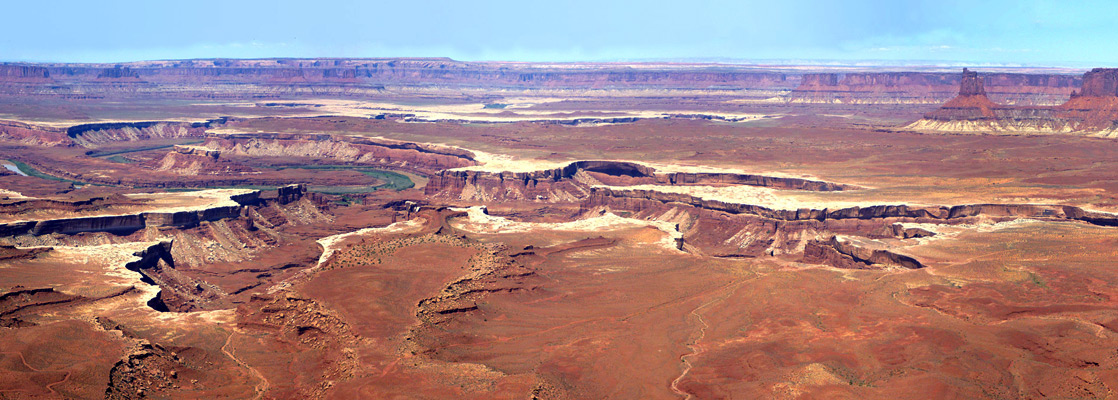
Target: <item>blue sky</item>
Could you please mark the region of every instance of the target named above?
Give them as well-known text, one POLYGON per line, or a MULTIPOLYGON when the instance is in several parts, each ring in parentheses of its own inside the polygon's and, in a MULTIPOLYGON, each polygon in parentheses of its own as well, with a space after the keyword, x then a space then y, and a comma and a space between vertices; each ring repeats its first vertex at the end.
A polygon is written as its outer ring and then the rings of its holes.
POLYGON ((156 59, 294 57, 449 57, 461 60, 555 61, 676 60, 926 60, 951 62, 1064 66, 1118 66, 1118 2, 1112 1, 834 1, 784 0, 762 1, 619 1, 598 0, 540 1, 359 1, 347 2, 274 0, 268 1, 97 1, 10 2, 3 7, 8 17, 0 27, 0 61, 33 61, 113 62, 156 59))

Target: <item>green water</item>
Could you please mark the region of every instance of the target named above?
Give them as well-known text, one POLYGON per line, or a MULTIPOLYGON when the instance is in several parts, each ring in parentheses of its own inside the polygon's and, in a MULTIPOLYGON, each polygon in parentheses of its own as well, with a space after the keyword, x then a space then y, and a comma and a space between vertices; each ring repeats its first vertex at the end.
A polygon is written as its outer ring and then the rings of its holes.
MULTIPOLYGON (((277 170, 290 169, 323 170, 353 170, 374 178, 386 183, 372 187, 364 186, 310 186, 309 189, 316 192, 327 194, 349 194, 368 193, 380 190, 402 190, 414 187, 415 183, 406 176, 395 172, 363 166, 337 165, 312 165, 308 166, 288 167, 270 167, 277 170)), ((67 179, 46 174, 20 161, 10 160, 12 164, 22 172, 29 176, 56 181, 73 183, 77 185, 85 185, 89 183, 67 179)), ((229 188, 263 190, 275 190, 276 186, 264 186, 246 185, 233 187, 220 187, 229 188)), ((167 188, 166 191, 186 191, 201 190, 207 188, 167 188)), ((121 157, 117 160, 110 156, 110 161, 119 162, 129 162, 121 157)), ((97 186, 107 186, 99 184, 93 184, 97 186)))
POLYGON ((344 194, 367 193, 379 190, 393 190, 398 191, 414 187, 415 183, 411 179, 404 175, 394 172, 371 167, 346 165, 307 165, 309 166, 286 167, 276 167, 277 170, 290 169, 321 170, 350 170, 355 171, 385 182, 384 184, 371 187, 341 186, 311 186, 310 189, 317 192, 329 194, 344 194))
POLYGON ((73 183, 79 185, 84 185, 88 183, 67 179, 46 174, 41 172, 25 163, 14 160, 8 160, 27 176, 56 181, 73 183))

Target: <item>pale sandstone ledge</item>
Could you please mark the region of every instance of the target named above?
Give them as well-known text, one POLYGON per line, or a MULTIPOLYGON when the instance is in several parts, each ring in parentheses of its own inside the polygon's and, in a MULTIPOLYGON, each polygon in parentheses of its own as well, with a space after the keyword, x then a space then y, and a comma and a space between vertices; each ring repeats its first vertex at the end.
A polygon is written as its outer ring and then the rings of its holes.
MULTIPOLYGON (((262 192, 258 190, 242 189, 212 189, 195 192, 130 194, 126 196, 134 198, 152 200, 151 204, 131 212, 110 211, 100 215, 89 215, 77 217, 19 221, 12 221, 0 224, 0 236, 39 235, 55 233, 71 234, 85 232, 129 232, 153 226, 193 227, 203 222, 239 217, 244 206, 259 203, 262 192)), ((277 199, 283 202, 298 199, 306 189, 298 184, 276 189, 277 199)))
POLYGON ((902 129, 925 133, 960 134, 991 135, 1056 135, 1083 136, 1105 138, 1118 138, 1118 127, 1089 132, 1074 130, 1071 124, 1058 121, 1045 121, 1033 120, 1029 121, 1017 120, 963 120, 947 121, 931 119, 921 119, 906 126, 902 129))
POLYGON ((841 192, 811 192, 812 198, 796 196, 804 191, 794 190, 782 190, 765 187, 744 185, 726 186, 711 186, 691 185, 683 186, 649 185, 619 186, 597 185, 597 187, 620 191, 648 191, 689 195, 704 200, 710 200, 728 203, 755 205, 775 210, 795 211, 801 209, 837 209, 857 207, 890 206, 898 206, 904 203, 886 204, 878 202, 841 200, 822 200, 817 197, 827 197, 822 193, 835 194, 841 192))
POLYGON ((452 227, 475 233, 493 234, 526 233, 542 231, 595 232, 606 230, 612 230, 642 227, 651 227, 661 231, 665 234, 664 238, 658 242, 663 248, 673 251, 681 251, 683 235, 679 230, 678 224, 663 221, 628 218, 607 212, 600 215, 574 221, 558 223, 528 222, 515 221, 502 217, 489 215, 485 207, 478 206, 467 208, 452 208, 452 210, 467 212, 467 218, 451 220, 452 227))

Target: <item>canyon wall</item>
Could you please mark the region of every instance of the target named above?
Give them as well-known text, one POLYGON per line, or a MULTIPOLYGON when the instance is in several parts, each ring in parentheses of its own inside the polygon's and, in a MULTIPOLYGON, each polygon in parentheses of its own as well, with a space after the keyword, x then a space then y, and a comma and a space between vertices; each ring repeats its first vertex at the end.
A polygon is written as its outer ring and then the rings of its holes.
MULTIPOLYGON (((188 228, 197 226, 203 222, 241 217, 245 206, 261 203, 261 191, 250 191, 231 195, 229 199, 237 205, 217 205, 187 210, 176 210, 166 211, 156 210, 127 214, 20 221, 0 224, 0 237, 27 235, 36 236, 54 234, 62 234, 69 235, 86 232, 108 232, 116 234, 127 234, 149 227, 165 227, 188 228)), ((277 189, 276 194, 267 196, 283 205, 301 199, 306 192, 306 187, 301 185, 293 185, 277 189)), ((81 204, 74 206, 80 210, 81 204)))
MULTIPOLYGON (((387 87, 532 90, 626 90, 630 89, 712 91, 762 91, 775 95, 793 89, 784 100, 795 103, 890 104, 939 104, 952 98, 960 78, 954 73, 926 72, 803 72, 799 69, 723 64, 640 63, 532 63, 464 62, 441 58, 395 58, 391 59, 270 59, 240 60, 212 59, 134 62, 115 64, 0 64, 0 93, 66 96, 70 98, 147 97, 151 96, 216 99, 254 99, 299 96, 381 96, 387 87)), ((990 96, 999 103, 1026 105, 1057 105, 1082 83, 1077 75, 996 73, 983 75, 990 96)))
POLYGON ((206 136, 207 123, 166 122, 162 121, 146 121, 144 122, 103 123, 75 125, 67 128, 67 135, 76 144, 83 147, 92 148, 112 142, 175 138, 202 138, 206 136))
POLYGON ((1113 69, 1097 68, 1084 74, 1082 88, 1077 92, 1073 92, 1072 97, 1111 97, 1118 96, 1118 69, 1113 69))
POLYGON ((46 146, 72 145, 72 139, 68 136, 65 128, 58 128, 13 121, 0 120, 0 139, 18 142, 25 145, 46 146))
POLYGON ((369 164, 383 167, 414 171, 426 174, 445 169, 475 165, 473 154, 466 151, 452 148, 405 142, 399 142, 366 137, 317 134, 246 133, 221 135, 208 138, 202 148, 219 151, 224 156, 274 157, 281 158, 297 157, 326 160, 337 163, 369 164))
POLYGON ((113 64, 0 64, 0 82, 41 83, 40 87, 19 89, 23 93, 89 96, 179 94, 189 97, 268 97, 286 94, 373 94, 387 86, 410 86, 483 87, 521 89, 564 88, 580 89, 641 88, 684 89, 787 89, 795 86, 799 76, 741 66, 706 64, 594 64, 548 64, 481 62, 463 62, 442 58, 395 58, 391 59, 278 59, 232 60, 227 59, 154 61, 113 64))
POLYGON ((0 120, 0 138, 36 146, 71 146, 76 145, 88 148, 95 148, 112 142, 175 138, 201 138, 206 136, 205 130, 210 123, 194 123, 165 121, 115 122, 80 124, 64 128, 13 121, 0 120))
POLYGON ((755 257, 767 255, 804 253, 807 262, 823 263, 846 268, 879 268, 883 265, 894 265, 909 268, 921 268, 919 262, 888 251, 883 252, 827 243, 836 234, 870 238, 894 238, 903 239, 934 236, 934 232, 918 228, 906 228, 901 223, 922 223, 945 224, 973 223, 979 220, 1003 221, 1023 218, 1076 221, 1105 226, 1118 226, 1118 215, 1086 211, 1077 207, 1052 205, 983 204, 930 207, 891 205, 829 209, 778 210, 757 205, 708 200, 684 194, 642 190, 624 190, 596 187, 580 205, 581 212, 591 214, 607 211, 634 218, 675 223, 683 234, 685 243, 706 254, 723 257, 755 257))
POLYGON ((659 172, 654 168, 633 162, 597 160, 574 161, 562 167, 526 172, 504 172, 477 170, 444 170, 432 175, 425 189, 426 196, 446 198, 490 201, 497 200, 524 200, 554 202, 580 201, 588 196, 593 185, 745 185, 797 190, 832 191, 849 189, 848 185, 806 179, 734 173, 659 172))
POLYGON ((48 83, 52 82, 49 71, 46 67, 25 65, 4 65, 0 64, 0 84, 9 83, 48 83))
POLYGON ((922 263, 910 256, 899 254, 893 251, 860 247, 849 242, 839 240, 838 236, 833 236, 828 240, 813 240, 807 243, 804 250, 802 261, 807 263, 824 264, 846 269, 879 269, 890 266, 896 266, 911 269, 919 269, 925 267, 922 263))
MULTIPOLYGON (((803 103, 888 104, 936 104, 945 102, 955 96, 962 79, 954 73, 906 72, 867 72, 863 73, 805 73, 800 84, 787 97, 790 102, 803 103)), ((1081 79, 1074 75, 993 73, 984 75, 981 82, 990 90, 989 95, 1004 103, 1033 105, 1058 104, 1080 85, 1081 79)))
POLYGON ((639 211, 643 208, 670 203, 734 214, 747 214, 775 220, 786 221, 861 219, 905 218, 940 221, 980 216, 995 218, 1023 218, 1069 220, 1078 220, 1098 225, 1111 226, 1118 224, 1118 215, 1087 211, 1075 206, 1020 204, 978 204, 949 206, 930 206, 884 205, 835 209, 813 209, 783 210, 754 205, 711 200, 680 193, 670 193, 648 190, 621 190, 595 186, 585 206, 608 206, 639 211))

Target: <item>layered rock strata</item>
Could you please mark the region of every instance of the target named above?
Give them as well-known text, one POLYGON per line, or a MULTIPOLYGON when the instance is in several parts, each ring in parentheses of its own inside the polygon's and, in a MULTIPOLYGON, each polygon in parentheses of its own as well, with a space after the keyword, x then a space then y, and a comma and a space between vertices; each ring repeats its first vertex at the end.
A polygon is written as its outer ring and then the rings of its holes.
POLYGON ((956 224, 983 221, 1004 221, 1025 218, 1056 221, 1071 220, 1106 226, 1118 226, 1118 215, 1086 211, 1077 207, 1049 205, 984 204, 931 207, 896 205, 834 209, 811 209, 783 210, 754 205, 711 200, 678 193, 668 193, 651 190, 621 190, 595 186, 589 198, 580 204, 584 215, 607 211, 634 218, 667 221, 677 224, 687 246, 694 251, 720 257, 752 257, 813 252, 807 259, 841 267, 876 268, 873 264, 888 264, 917 269, 916 264, 880 257, 893 256, 854 253, 841 246, 831 249, 852 258, 849 263, 836 261, 841 257, 818 247, 837 234, 855 237, 903 239, 934 236, 934 232, 919 228, 906 228, 902 223, 956 224))
MULTIPOLYGON (((128 214, 68 218, 22 221, 0 224, 0 237, 27 235, 37 236, 51 234, 73 234, 85 232, 107 232, 119 234, 126 234, 149 227, 165 227, 188 228, 196 226, 205 221, 213 221, 241 217, 245 206, 260 203, 261 191, 245 191, 228 196, 230 204, 220 202, 211 206, 204 206, 180 210, 161 211, 159 210, 128 214)), ((305 193, 305 186, 296 185, 278 189, 275 198, 282 203, 297 200, 305 193)))
POLYGON ((429 173, 449 168, 455 168, 476 165, 472 153, 456 149, 405 142, 398 142, 358 136, 342 136, 323 134, 297 134, 260 133, 256 134, 228 134, 210 138, 202 147, 208 150, 219 151, 224 156, 275 157, 289 158, 294 157, 329 160, 339 163, 373 164, 379 166, 429 173))
POLYGON ((111 142, 148 140, 151 139, 190 138, 201 138, 206 136, 205 129, 209 127, 207 123, 191 123, 156 121, 139 122, 103 123, 76 125, 67 128, 67 135, 76 145, 91 148, 111 142))
MULTIPOLYGON (((812 73, 804 74, 800 84, 787 97, 790 102, 801 103, 886 104, 939 104, 952 98, 963 79, 956 74, 923 72, 864 72, 860 73, 812 73)), ((995 73, 983 75, 978 82, 991 88, 991 94, 1001 101, 1012 104, 1031 105, 1058 104, 1080 84, 1080 78, 1072 75, 995 73)))
POLYGON ((224 59, 157 61, 110 64, 0 64, 0 92, 90 98, 125 96, 209 98, 266 98, 290 95, 367 95, 381 93, 386 86, 475 88, 488 87, 518 90, 533 89, 679 89, 704 91, 788 89, 795 86, 798 76, 741 66, 708 64, 554 64, 463 62, 442 58, 388 58, 382 59, 278 59, 228 60, 224 59))
POLYGON ((1118 136, 1118 81, 1118 69, 1105 69, 1099 68, 1085 73, 1082 79, 1082 89, 1070 93, 1070 99, 1058 106, 1014 106, 998 104, 988 99, 977 74, 965 69, 961 80, 959 94, 937 110, 927 113, 924 118, 907 126, 910 130, 937 132, 1038 134, 1085 134, 1107 137, 1118 136))
POLYGON ((879 269, 891 266, 913 269, 918 269, 926 267, 913 257, 886 250, 860 247, 852 243, 840 240, 836 235, 827 240, 812 240, 805 247, 802 260, 807 263, 824 264, 846 269, 879 269))
POLYGON ((555 202, 578 201, 590 195, 590 186, 603 184, 612 185, 745 185, 787 189, 821 191, 836 191, 852 188, 848 185, 797 178, 736 173, 676 172, 659 172, 654 168, 634 162, 589 160, 573 162, 561 167, 527 172, 500 172, 475 169, 444 170, 432 175, 425 189, 425 194, 433 197, 484 200, 525 200, 555 202))

